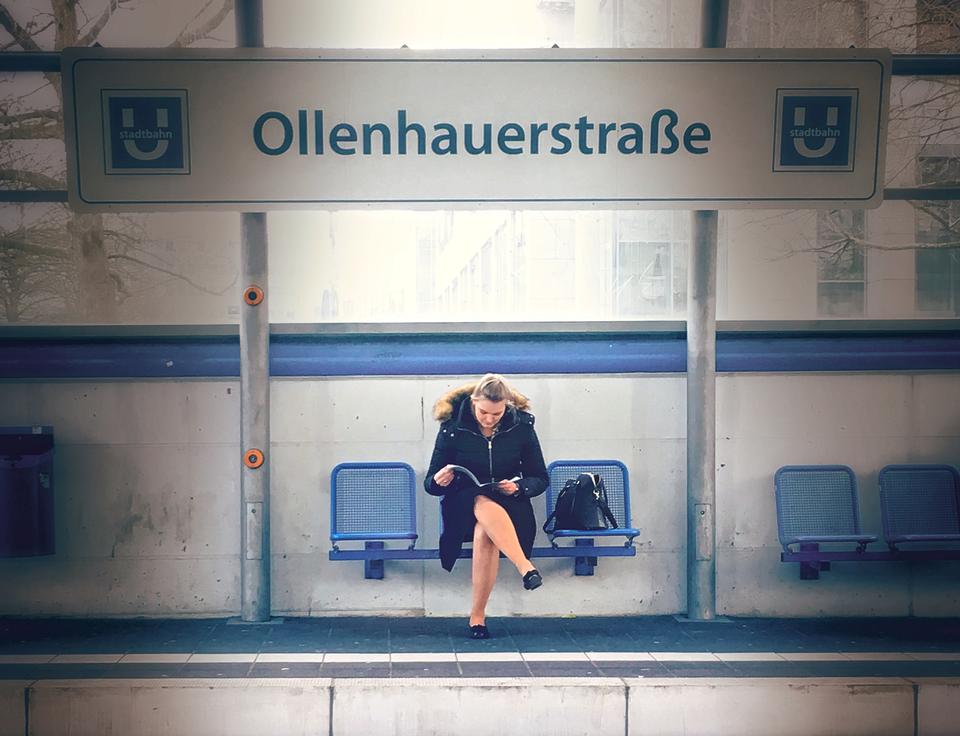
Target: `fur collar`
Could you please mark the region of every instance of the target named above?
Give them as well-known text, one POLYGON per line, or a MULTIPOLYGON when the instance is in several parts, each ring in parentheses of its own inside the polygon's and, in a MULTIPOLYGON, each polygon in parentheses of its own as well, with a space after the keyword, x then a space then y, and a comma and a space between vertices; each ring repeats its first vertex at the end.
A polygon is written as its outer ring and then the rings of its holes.
MULTIPOLYGON (((442 422, 450 419, 454 414, 455 407, 461 404, 465 398, 469 397, 476 386, 476 382, 472 382, 451 390, 439 398, 434 406, 433 414, 435 419, 442 422)), ((520 411, 528 411, 530 404, 529 399, 513 389, 513 401, 508 400, 508 404, 520 411)))

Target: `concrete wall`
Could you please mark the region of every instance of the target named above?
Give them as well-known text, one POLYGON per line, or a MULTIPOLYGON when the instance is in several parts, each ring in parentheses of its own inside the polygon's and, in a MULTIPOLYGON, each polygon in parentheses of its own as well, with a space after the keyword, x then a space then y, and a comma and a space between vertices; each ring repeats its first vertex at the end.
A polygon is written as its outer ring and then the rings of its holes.
POLYGON ((158 680, 42 680, 33 683, 10 681, 0 684, 0 705, 8 701, 12 707, 0 713, 0 734, 47 736, 128 733, 146 736, 188 732, 201 736, 283 734, 481 734, 511 732, 521 714, 525 734, 626 734, 644 736, 739 734, 749 736, 773 733, 787 735, 849 734, 938 736, 955 733, 956 680, 907 680, 898 678, 760 679, 495 678, 282 679, 158 680))
MULTIPOLYGON (((53 424, 56 432, 57 555, 51 557, 0 560, 0 614, 90 616, 234 615, 239 609, 239 389, 236 381, 0 383, 0 425, 53 424)), ((960 375, 919 373, 911 374, 723 374, 718 381, 718 610, 727 615, 812 615, 943 616, 960 614, 960 563, 838 563, 818 581, 799 581, 797 566, 779 563, 772 478, 777 467, 791 463, 845 463, 859 474, 864 529, 878 534, 881 528, 876 476, 882 465, 894 462, 956 462, 960 454, 960 375)), ((361 562, 329 562, 329 472, 341 461, 404 460, 423 476, 437 428, 429 413, 435 397, 466 378, 422 378, 274 379, 272 390, 272 476, 273 611, 282 615, 379 614, 462 615, 469 603, 469 565, 462 560, 449 575, 434 561, 387 562, 384 581, 364 581, 361 562)), ((637 558, 602 558, 595 577, 574 577, 571 560, 541 559, 546 585, 534 595, 526 594, 506 562, 489 608, 491 615, 668 614, 685 610, 685 387, 679 375, 516 377, 517 386, 531 397, 546 458, 620 458, 630 467, 634 523, 640 530, 637 558)), ((438 501, 422 493, 418 508, 421 547, 437 546, 438 501)), ((534 504, 541 521, 545 514, 542 498, 534 504)))

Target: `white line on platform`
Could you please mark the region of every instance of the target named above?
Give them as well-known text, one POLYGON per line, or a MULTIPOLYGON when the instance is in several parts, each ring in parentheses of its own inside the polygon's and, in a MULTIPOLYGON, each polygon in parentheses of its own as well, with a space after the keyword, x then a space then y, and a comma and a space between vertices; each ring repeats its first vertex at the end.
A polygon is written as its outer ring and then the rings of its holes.
POLYGON ((653 656, 648 652, 585 652, 585 654, 591 661, 598 662, 626 662, 643 661, 650 662, 655 661, 653 656))
POLYGON ((105 664, 116 663, 122 658, 123 654, 63 654, 55 656, 51 664, 105 664))
POLYGON ((712 652, 413 652, 409 653, 299 652, 280 652, 276 653, 201 653, 61 654, 0 654, 0 665, 35 664, 162 664, 197 663, 214 664, 258 662, 281 663, 372 663, 401 662, 494 662, 519 661, 562 662, 632 662, 636 661, 683 662, 813 662, 946 661, 960 661, 960 652, 712 652))
POLYGON ((256 661, 259 663, 323 663, 326 654, 322 653, 262 653, 258 655, 256 661))
POLYGON ((532 662, 579 662, 588 661, 587 654, 580 652, 523 652, 522 656, 524 660, 532 662))
POLYGON ((390 662, 390 655, 387 653, 326 653, 324 661, 325 664, 334 663, 357 663, 386 662, 390 662))
POLYGON ((720 661, 717 655, 707 652, 650 652, 651 656, 657 661, 662 662, 716 662, 720 661))
POLYGON ((400 663, 423 662, 456 662, 456 655, 453 653, 392 653, 390 656, 392 662, 400 663))
POLYGON ((47 654, 40 655, 0 655, 0 665, 5 664, 41 664, 50 662, 57 655, 47 654))
POLYGON ((254 653, 237 653, 233 654, 225 653, 218 653, 216 654, 193 654, 188 661, 189 664, 204 663, 218 664, 231 663, 245 663, 254 662, 258 655, 254 653))
POLYGON ((724 652, 722 653, 715 653, 718 659, 725 662, 766 662, 770 661, 777 662, 785 662, 784 658, 777 653, 769 652, 724 652))
POLYGON ((123 656, 120 661, 121 664, 169 664, 184 663, 188 661, 191 655, 188 653, 156 653, 152 654, 128 654, 123 656))
POLYGON ((519 652, 458 652, 456 655, 458 661, 463 662, 520 662, 523 658, 519 652))

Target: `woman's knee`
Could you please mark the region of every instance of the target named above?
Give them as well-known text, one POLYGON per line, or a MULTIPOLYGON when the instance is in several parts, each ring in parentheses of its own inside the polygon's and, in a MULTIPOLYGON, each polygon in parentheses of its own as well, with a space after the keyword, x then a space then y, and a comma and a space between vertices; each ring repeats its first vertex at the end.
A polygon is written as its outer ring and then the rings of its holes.
POLYGON ((482 552, 493 545, 492 540, 478 523, 475 527, 473 541, 474 550, 482 552))

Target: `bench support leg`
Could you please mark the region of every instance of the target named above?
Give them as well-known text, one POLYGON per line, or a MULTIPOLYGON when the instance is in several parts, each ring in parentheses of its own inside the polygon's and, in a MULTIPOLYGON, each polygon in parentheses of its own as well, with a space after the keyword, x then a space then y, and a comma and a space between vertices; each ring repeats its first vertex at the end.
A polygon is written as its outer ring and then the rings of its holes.
MULTIPOLYGON (((829 571, 830 567, 830 562, 800 562, 800 580, 815 580, 819 579, 821 570, 825 571, 829 571)), ((800 551, 805 552, 814 552, 819 551, 819 544, 815 543, 809 543, 805 544, 800 544, 800 551)))
MULTIPOLYGON (((597 557, 593 556, 577 556, 575 559, 575 576, 594 576, 594 568, 597 566, 597 557)), ((594 540, 577 538, 574 545, 578 548, 588 548, 594 546, 594 540)))
MULTIPOLYGON (((369 559, 364 561, 364 575, 365 579, 373 579, 382 580, 384 577, 384 559, 369 559)), ((365 550, 380 550, 384 549, 384 543, 377 541, 367 541, 364 546, 365 550)))

